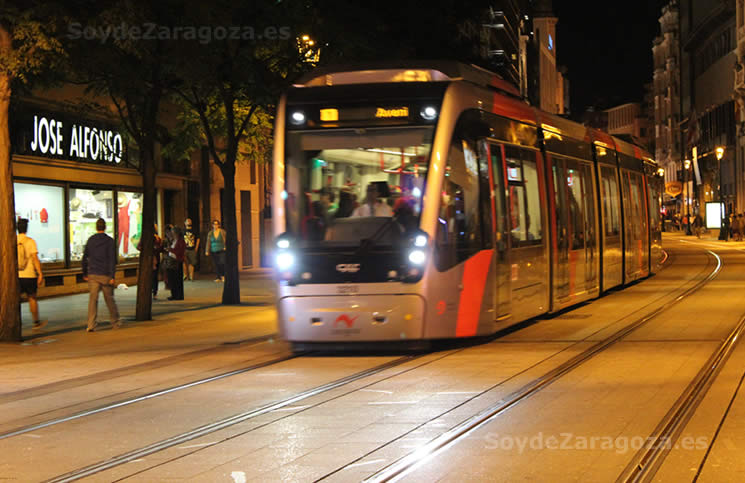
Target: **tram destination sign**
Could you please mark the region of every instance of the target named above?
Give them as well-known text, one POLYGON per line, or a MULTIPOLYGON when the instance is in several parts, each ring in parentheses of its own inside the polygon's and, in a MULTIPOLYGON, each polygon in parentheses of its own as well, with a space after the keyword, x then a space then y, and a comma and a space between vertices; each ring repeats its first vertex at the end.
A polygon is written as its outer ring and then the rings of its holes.
MULTIPOLYGON (((314 128, 329 128, 359 126, 374 126, 424 124, 430 124, 434 122, 436 114, 431 117, 425 117, 419 114, 425 106, 436 105, 436 108, 429 107, 436 113, 439 106, 435 101, 419 101, 412 103, 384 103, 372 105, 348 104, 322 104, 299 106, 288 106, 288 112, 300 111, 307 117, 307 123, 301 127, 314 128)), ((287 120, 291 130, 299 124, 294 124, 287 120)))
POLYGON ((97 121, 75 118, 69 114, 27 111, 22 113, 14 113, 12 124, 13 128, 12 142, 14 154, 28 155, 49 158, 101 164, 122 165, 126 160, 126 146, 123 135, 113 126, 97 121))

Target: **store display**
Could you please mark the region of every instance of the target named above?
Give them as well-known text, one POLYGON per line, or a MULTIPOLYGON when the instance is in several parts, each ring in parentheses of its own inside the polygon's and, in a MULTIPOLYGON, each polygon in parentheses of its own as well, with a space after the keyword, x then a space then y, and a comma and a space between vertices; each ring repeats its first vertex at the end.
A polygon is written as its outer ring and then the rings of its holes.
POLYGON ((89 237, 96 233, 96 222, 98 218, 103 218, 107 224, 106 233, 114 238, 113 201, 113 191, 92 190, 76 188, 70 188, 69 193, 70 200, 69 204, 70 210, 69 214, 70 252, 71 260, 78 261, 82 259, 84 247, 89 237))
POLYGON ((120 258, 133 258, 139 256, 139 251, 136 249, 140 241, 142 228, 142 193, 128 192, 118 192, 118 212, 117 210, 119 235, 118 242, 118 252, 120 258))
POLYGON ((36 241, 40 263, 57 263, 64 262, 64 232, 63 228, 64 212, 64 188, 55 186, 21 183, 14 183, 15 219, 25 218, 29 220, 28 235, 36 241))

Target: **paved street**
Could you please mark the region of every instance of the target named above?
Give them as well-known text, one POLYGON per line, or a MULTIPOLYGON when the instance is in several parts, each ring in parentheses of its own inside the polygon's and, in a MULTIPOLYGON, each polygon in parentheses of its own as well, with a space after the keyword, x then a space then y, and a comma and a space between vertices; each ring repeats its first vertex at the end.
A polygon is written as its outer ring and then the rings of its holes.
POLYGON ((741 427, 745 404, 742 388, 745 346, 738 345, 693 404, 684 397, 711 357, 745 313, 744 284, 745 243, 721 242, 709 233, 702 240, 666 232, 663 242, 670 256, 664 269, 647 280, 477 346, 455 345, 425 354, 293 354, 277 336, 271 283, 265 279, 242 280, 242 305, 225 307, 218 304, 221 285, 208 280, 186 284, 186 302, 156 302, 153 321, 132 323, 134 289, 116 293, 128 322, 122 330, 84 331, 85 294, 44 300, 40 306, 51 319, 46 331, 18 344, 0 345, 0 361, 4 368, 0 393, 0 474, 19 481, 227 481, 359 481, 372 476, 377 478, 407 457, 420 462, 403 473, 407 481, 511 481, 528 478, 539 481, 609 481, 627 473, 669 420, 681 424, 656 467, 658 481, 743 481, 745 437, 741 427), (685 419, 669 418, 680 404, 692 404, 685 419))

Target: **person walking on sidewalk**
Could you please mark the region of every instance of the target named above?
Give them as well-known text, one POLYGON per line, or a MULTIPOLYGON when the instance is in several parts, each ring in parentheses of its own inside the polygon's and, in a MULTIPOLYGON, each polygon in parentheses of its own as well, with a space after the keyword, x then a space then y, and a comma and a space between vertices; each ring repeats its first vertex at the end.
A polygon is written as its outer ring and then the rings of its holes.
POLYGON ((184 240, 186 249, 184 267, 184 275, 183 279, 193 281, 194 279, 194 273, 197 262, 198 253, 200 242, 199 234, 192 229, 192 220, 188 217, 185 221, 184 240))
POLYGON ((183 266, 185 258, 185 243, 183 238, 181 229, 177 227, 172 228, 173 238, 173 243, 165 249, 169 252, 166 256, 170 258, 167 268, 171 296, 167 300, 184 300, 183 270, 183 266))
POLYGON ((28 227, 28 219, 22 218, 17 223, 18 236, 17 237, 18 271, 20 290, 21 295, 25 294, 28 300, 29 308, 33 318, 33 330, 40 330, 47 322, 40 320, 37 298, 37 288, 43 284, 43 278, 41 266, 38 256, 38 249, 35 241, 26 235, 28 227))
POLYGON ((96 222, 97 233, 91 236, 88 240, 85 247, 82 262, 83 278, 89 283, 89 298, 87 331, 92 332, 97 328, 98 293, 103 292, 105 302, 110 313, 112 328, 120 328, 122 324, 114 297, 116 257, 116 244, 113 239, 105 233, 106 227, 106 221, 100 218, 96 222))
MULTIPOLYGON (((161 253, 163 252, 163 241, 158 234, 158 225, 155 223, 154 228, 153 263, 152 286, 152 298, 157 300, 159 282, 160 260, 161 253)), ((137 246, 137 251, 142 251, 142 240, 140 240, 137 246)))
POLYGON ((213 228, 209 233, 206 245, 205 255, 210 255, 215 266, 216 276, 215 282, 224 282, 225 278, 225 262, 226 240, 226 231, 220 227, 220 222, 217 220, 213 220, 213 228))
POLYGON ((703 227, 703 220, 700 214, 696 213, 693 223, 694 231, 695 234, 700 240, 703 227))

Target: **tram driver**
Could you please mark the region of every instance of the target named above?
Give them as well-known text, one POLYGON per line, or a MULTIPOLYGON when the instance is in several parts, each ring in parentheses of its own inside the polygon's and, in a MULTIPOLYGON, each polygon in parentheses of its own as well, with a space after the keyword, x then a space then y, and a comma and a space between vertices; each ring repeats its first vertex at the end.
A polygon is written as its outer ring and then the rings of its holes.
POLYGON ((386 203, 379 198, 389 196, 387 182, 383 181, 381 182, 371 182, 367 185, 366 198, 362 204, 354 210, 352 217, 392 217, 393 213, 392 208, 386 203))

